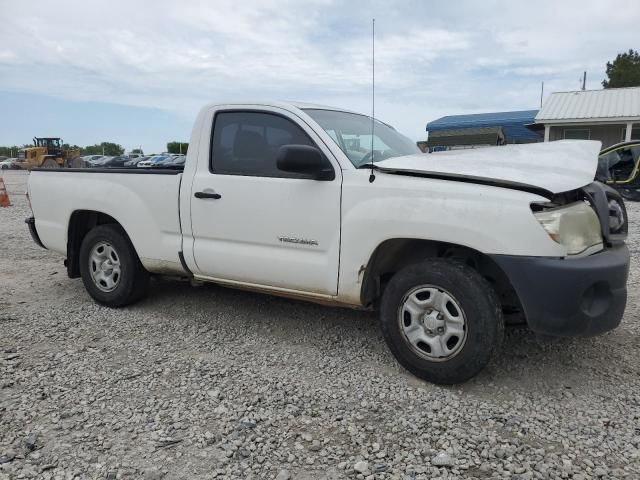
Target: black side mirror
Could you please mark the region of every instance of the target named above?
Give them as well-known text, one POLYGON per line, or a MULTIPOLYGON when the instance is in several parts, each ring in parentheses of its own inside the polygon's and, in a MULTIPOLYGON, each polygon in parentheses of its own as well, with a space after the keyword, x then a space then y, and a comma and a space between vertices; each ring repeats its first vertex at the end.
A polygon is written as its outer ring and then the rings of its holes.
POLYGON ((284 145, 279 148, 276 158, 278 170, 306 175, 315 180, 324 181, 330 181, 335 179, 335 173, 331 164, 324 156, 320 150, 315 147, 304 145, 284 145))

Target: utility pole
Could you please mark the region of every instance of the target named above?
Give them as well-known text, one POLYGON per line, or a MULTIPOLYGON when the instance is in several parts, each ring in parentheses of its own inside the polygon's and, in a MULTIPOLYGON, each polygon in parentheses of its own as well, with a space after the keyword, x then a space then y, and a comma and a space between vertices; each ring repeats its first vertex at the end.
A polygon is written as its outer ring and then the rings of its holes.
POLYGON ((587 73, 588 72, 584 71, 583 76, 582 89, 583 91, 586 90, 586 77, 587 73))
POLYGON ((542 81, 541 86, 540 103, 540 108, 542 108, 543 101, 544 87, 544 81, 542 81))

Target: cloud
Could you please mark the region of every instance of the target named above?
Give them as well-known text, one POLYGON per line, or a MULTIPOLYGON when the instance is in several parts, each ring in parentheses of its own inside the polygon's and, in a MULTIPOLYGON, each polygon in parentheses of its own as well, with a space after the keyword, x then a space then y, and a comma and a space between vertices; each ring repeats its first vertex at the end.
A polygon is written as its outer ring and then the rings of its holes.
POLYGON ((352 109, 369 110, 371 74, 371 18, 376 17, 376 76, 380 118, 419 138, 427 122, 442 114, 537 107, 540 81, 544 79, 548 90, 578 88, 581 71, 589 70, 589 86, 597 87, 604 75, 604 64, 619 52, 635 46, 640 3, 621 0, 614 9, 607 3, 591 4, 575 1, 526 3, 471 0, 440 4, 412 1, 399 2, 331 0, 214 1, 198 0, 173 1, 77 0, 13 2, 0 0, 0 16, 4 22, 0 34, 0 90, 43 94, 70 100, 96 101, 163 109, 190 117, 203 102, 254 98, 291 99, 336 104, 352 109), (616 24, 615 33, 606 26, 616 24))

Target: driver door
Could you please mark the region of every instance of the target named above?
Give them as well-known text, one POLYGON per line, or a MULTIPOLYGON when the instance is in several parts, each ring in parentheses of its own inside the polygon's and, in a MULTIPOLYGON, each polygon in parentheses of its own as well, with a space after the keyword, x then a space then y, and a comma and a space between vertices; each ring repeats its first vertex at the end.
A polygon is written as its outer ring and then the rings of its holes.
POLYGON ((209 278, 284 290, 310 292, 323 295, 337 295, 340 227, 341 172, 327 148, 320 148, 321 143, 313 131, 286 112, 265 107, 265 110, 223 110, 215 112, 209 155, 209 168, 199 168, 194 175, 191 200, 192 231, 194 240, 193 251, 198 275, 209 278), (331 181, 318 181, 278 170, 275 158, 279 147, 288 144, 300 144, 318 147, 331 162, 335 172, 335 179, 331 181))

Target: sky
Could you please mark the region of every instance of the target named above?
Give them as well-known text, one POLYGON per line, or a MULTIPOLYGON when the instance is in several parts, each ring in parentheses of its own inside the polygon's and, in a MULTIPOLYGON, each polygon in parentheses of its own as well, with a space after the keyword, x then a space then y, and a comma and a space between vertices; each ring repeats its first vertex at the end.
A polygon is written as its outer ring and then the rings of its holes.
POLYGON ((127 150, 141 146, 147 153, 164 151, 167 140, 189 141, 192 120, 204 103, 255 100, 292 100, 331 105, 370 114, 371 110, 371 18, 375 18, 376 117, 416 140, 426 139, 425 124, 444 115, 539 108, 542 80, 546 97, 552 91, 579 90, 583 71, 587 71, 587 89, 601 88, 606 62, 630 48, 640 49, 640 3, 636 0, 597 1, 443 0, 395 1, 323 0, 90 0, 0 0, 0 145, 30 143, 32 136, 60 136, 69 144, 88 145, 106 141, 120 142, 127 150))

